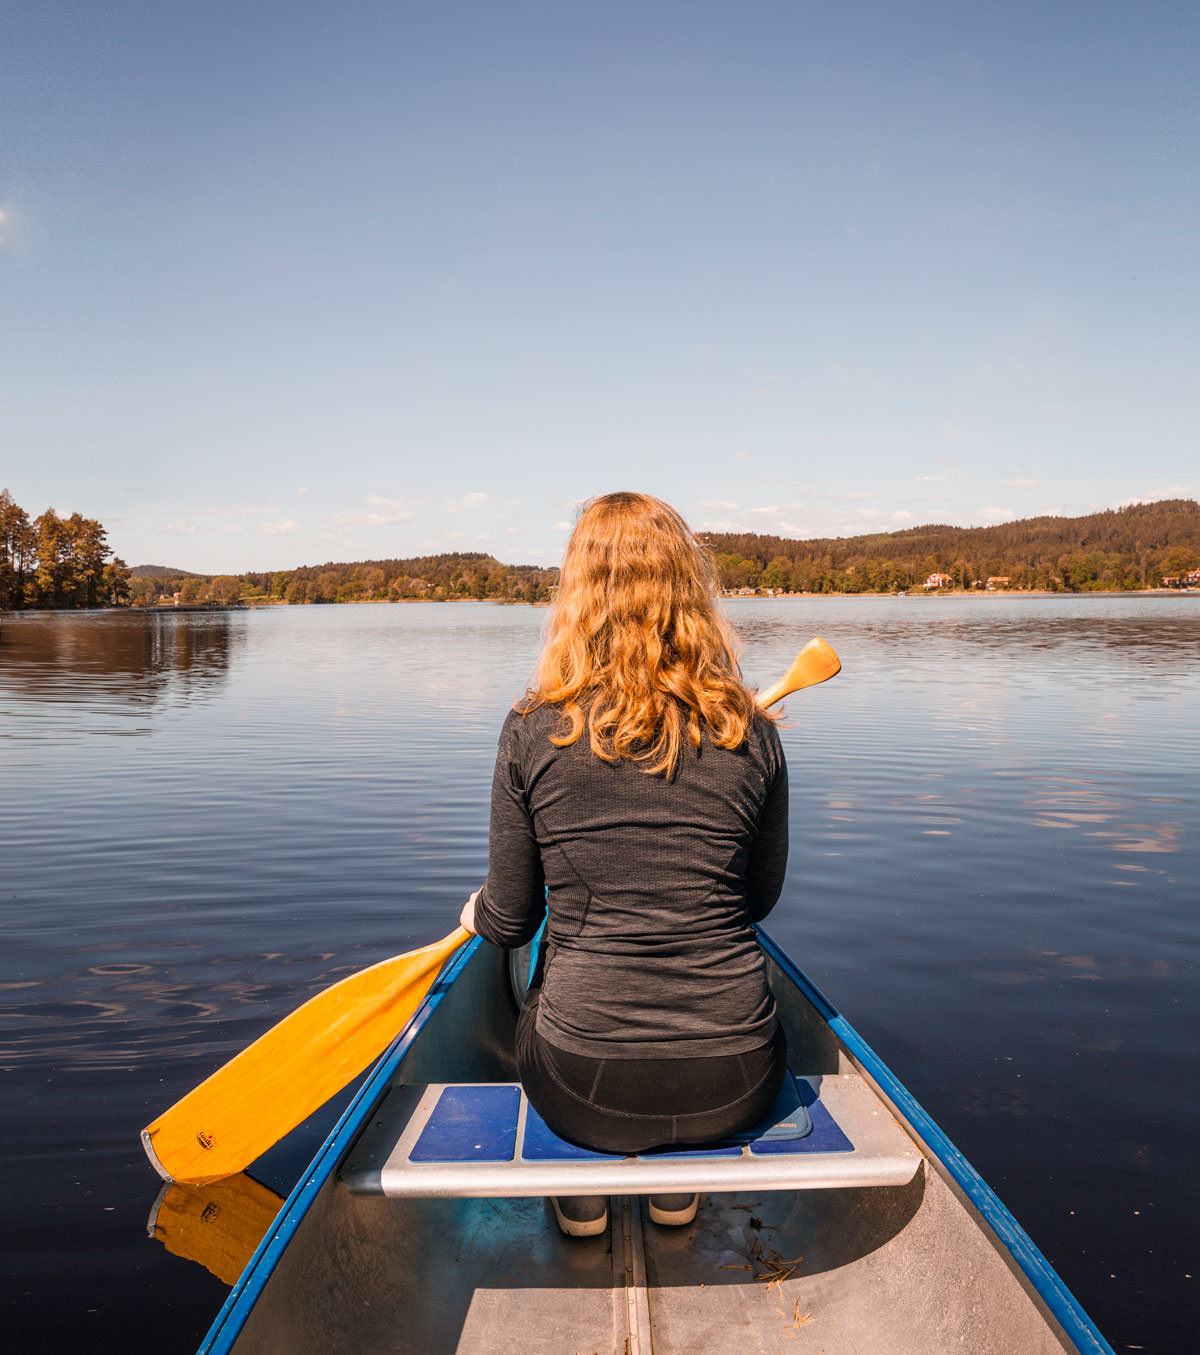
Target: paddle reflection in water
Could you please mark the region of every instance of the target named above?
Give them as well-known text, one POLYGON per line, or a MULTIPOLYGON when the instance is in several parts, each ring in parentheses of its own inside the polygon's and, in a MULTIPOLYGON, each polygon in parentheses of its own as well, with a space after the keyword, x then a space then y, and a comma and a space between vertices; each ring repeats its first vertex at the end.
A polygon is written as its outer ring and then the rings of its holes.
POLYGON ((284 1198, 246 1173, 205 1185, 165 1184, 154 1203, 147 1224, 147 1233, 173 1254, 201 1265, 226 1285, 233 1285, 275 1218, 284 1198))

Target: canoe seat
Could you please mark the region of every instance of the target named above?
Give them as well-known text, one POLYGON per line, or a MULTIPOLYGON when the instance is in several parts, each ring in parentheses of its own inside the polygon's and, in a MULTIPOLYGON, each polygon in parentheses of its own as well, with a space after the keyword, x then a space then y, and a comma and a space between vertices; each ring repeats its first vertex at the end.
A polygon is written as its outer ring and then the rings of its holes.
POLYGON ((392 1085, 345 1159, 340 1178, 352 1192, 397 1197, 507 1197, 576 1194, 641 1194, 654 1192, 793 1189, 905 1184, 914 1176, 921 1159, 917 1148, 855 1071, 836 1075, 791 1078, 768 1119, 737 1141, 628 1156, 604 1154, 578 1147, 556 1136, 529 1103, 519 1083, 392 1085))

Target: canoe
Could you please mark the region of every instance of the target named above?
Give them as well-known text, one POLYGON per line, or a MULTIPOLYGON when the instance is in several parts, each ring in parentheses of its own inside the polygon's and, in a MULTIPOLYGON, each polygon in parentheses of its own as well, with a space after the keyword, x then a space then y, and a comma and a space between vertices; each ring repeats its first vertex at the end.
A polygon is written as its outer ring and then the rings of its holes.
POLYGON ((296 1355, 369 1352, 667 1355, 744 1355, 748 1352, 1037 1355, 1052 1352, 1113 1352, 1017 1222, 887 1067, 769 937, 760 933, 793 1067, 781 1113, 742 1141, 682 1152, 619 1157, 588 1153, 551 1135, 516 1085, 511 1049, 528 959, 475 940, 455 958, 364 1083, 258 1244, 201 1347, 202 1355, 296 1355), (610 1196, 609 1231, 593 1240, 561 1237, 546 1196, 582 1193, 610 1196), (703 1190, 698 1218, 680 1229, 649 1222, 646 1196, 653 1191, 703 1190))

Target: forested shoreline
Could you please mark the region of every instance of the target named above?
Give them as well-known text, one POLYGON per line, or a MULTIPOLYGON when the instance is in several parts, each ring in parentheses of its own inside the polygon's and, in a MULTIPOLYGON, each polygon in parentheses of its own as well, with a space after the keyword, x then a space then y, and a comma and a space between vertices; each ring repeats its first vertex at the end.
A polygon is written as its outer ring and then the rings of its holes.
POLYGON ((33 521, 5 489, 0 491, 0 610, 93 608, 126 604, 130 595, 128 566, 108 548, 106 531, 99 522, 75 512, 64 518, 49 507, 33 521))
MULTIPOLYGON (((978 528, 931 525, 858 537, 802 540, 747 533, 704 533, 702 538, 715 555, 723 589, 730 593, 886 594, 924 589, 933 577, 940 592, 983 590, 1070 592, 1134 590, 1186 583, 1200 564, 1200 503, 1175 498, 1073 518, 1045 516, 978 528)), ((558 568, 506 564, 485 553, 457 553, 325 564, 230 575, 200 575, 164 566, 128 566, 110 553, 102 524, 75 513, 63 518, 50 509, 32 521, 6 491, 0 492, 0 609, 113 606, 315 604, 479 599, 513 603, 545 603, 553 595, 558 568)))
POLYGON ((1200 504, 1193 500, 1176 499, 1136 505, 1074 518, 1046 516, 1014 521, 992 527, 968 528, 934 525, 848 538, 798 540, 753 534, 705 533, 703 539, 716 553, 724 589, 816 593, 890 593, 924 588, 928 579, 942 575, 941 591, 985 589, 990 585, 1012 591, 1082 592, 1135 590, 1162 586, 1164 578, 1179 578, 1200 564, 1200 504))
POLYGON ((345 563, 335 562, 280 571, 213 576, 186 574, 158 566, 138 566, 131 582, 131 601, 139 606, 167 602, 183 605, 222 604, 327 604, 353 602, 447 601, 472 599, 516 603, 538 603, 548 601, 559 570, 525 565, 507 565, 483 553, 450 553, 441 555, 345 563))
MULTIPOLYGON (((1162 586, 1163 577, 1182 576, 1200 564, 1200 503, 1180 499, 1140 505, 1074 518, 1046 516, 977 529, 938 525, 846 538, 799 540, 753 534, 701 534, 717 559, 722 586, 729 593, 750 592, 852 594, 921 590, 932 575, 942 575, 939 591, 1007 590, 1063 592, 1135 590, 1162 586)), ((136 568, 131 599, 140 604, 332 603, 341 602, 471 599, 537 603, 549 600, 558 577, 558 569, 503 564, 488 554, 467 553, 308 566, 288 571, 219 576, 190 575, 153 565, 136 568)))

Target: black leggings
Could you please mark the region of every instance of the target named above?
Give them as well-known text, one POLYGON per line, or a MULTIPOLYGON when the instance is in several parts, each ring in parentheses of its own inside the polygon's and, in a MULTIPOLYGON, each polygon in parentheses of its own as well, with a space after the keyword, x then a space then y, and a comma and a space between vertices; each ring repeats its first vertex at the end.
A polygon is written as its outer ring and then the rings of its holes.
POLYGON ((517 1068, 531 1104, 560 1138, 597 1151, 630 1154, 654 1148, 712 1143, 746 1129, 764 1117, 780 1091, 787 1065, 786 1038, 778 1026, 772 1039, 744 1054, 681 1058, 592 1058, 565 1051, 542 1038, 535 1029, 540 987, 529 992, 518 1019, 516 1038, 517 1068))

